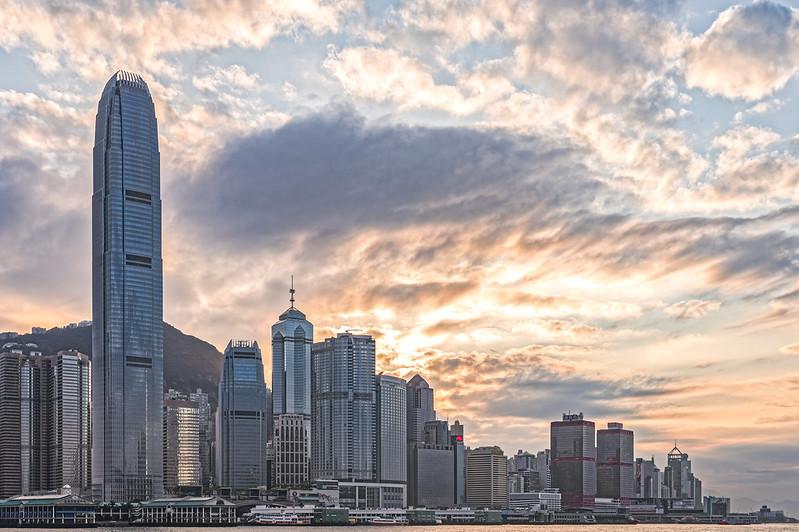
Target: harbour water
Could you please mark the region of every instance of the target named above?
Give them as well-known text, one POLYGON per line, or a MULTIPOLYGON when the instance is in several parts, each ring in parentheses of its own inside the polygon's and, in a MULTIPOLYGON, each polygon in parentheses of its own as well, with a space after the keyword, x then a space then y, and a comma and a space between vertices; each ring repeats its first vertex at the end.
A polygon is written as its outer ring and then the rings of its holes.
MULTIPOLYGON (((628 532, 690 532, 723 531, 729 529, 722 525, 698 524, 639 524, 637 525, 492 525, 486 526, 476 525, 405 526, 398 529, 403 531, 430 532, 543 532, 547 530, 554 532, 616 532, 620 530, 628 532)), ((364 532, 376 530, 386 530, 385 526, 324 527, 310 526, 297 527, 293 526, 238 526, 233 527, 97 527, 91 530, 107 532, 118 532, 125 530, 140 532, 251 532, 271 530, 299 530, 307 532, 333 532, 337 530, 350 530, 354 532, 364 532)), ((745 525, 744 532, 799 532, 799 523, 788 523, 784 524, 763 524, 745 525)), ((39 530, 52 532, 53 528, 41 529, 28 529, 27 531, 39 530)))

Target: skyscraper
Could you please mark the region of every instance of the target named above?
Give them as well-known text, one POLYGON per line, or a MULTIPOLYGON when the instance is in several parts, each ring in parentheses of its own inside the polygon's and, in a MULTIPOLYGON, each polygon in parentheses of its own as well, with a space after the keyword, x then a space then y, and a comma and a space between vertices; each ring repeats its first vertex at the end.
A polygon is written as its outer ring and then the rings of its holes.
POLYGON ((597 497, 620 499, 626 506, 635 495, 635 479, 634 436, 632 431, 624 429, 622 423, 608 423, 608 428, 596 431, 596 441, 597 453, 596 460, 597 482, 597 497))
POLYGON ((257 343, 243 340, 231 340, 225 350, 219 388, 219 400, 216 425, 217 430, 216 453, 217 481, 219 485, 240 489, 256 487, 266 485, 269 473, 266 460, 267 438, 267 419, 266 388, 260 350, 257 343))
POLYGON ((173 491, 178 486, 201 485, 202 473, 200 457, 200 411, 198 402, 191 400, 185 395, 171 389, 164 396, 164 424, 163 428, 164 450, 164 480, 165 490, 173 491))
POLYGON ((407 453, 406 408, 406 381, 398 377, 380 374, 375 377, 376 395, 376 417, 377 429, 376 440, 377 478, 378 482, 399 483, 407 483, 406 457, 407 453))
POLYGON ((50 458, 51 462, 50 483, 51 489, 56 489, 68 484, 72 487, 73 493, 89 496, 92 482, 91 473, 91 363, 88 356, 73 350, 60 352, 50 357, 50 408, 52 414, 50 431, 50 458))
POLYGON ((421 375, 417 374, 408 381, 407 386, 407 420, 408 442, 413 441, 422 442, 424 438, 424 426, 427 421, 434 421, 436 418, 436 413, 434 405, 434 391, 427 382, 421 375))
POLYGON ((98 500, 126 501, 163 495, 162 441, 163 345, 160 162, 154 105, 147 85, 139 75, 119 70, 106 84, 99 102, 96 118, 92 210, 92 284, 93 322, 92 422, 93 446, 92 457, 93 497, 98 500))
POLYGON ((466 483, 466 492, 467 504, 472 508, 508 508, 507 458, 499 446, 486 446, 466 451, 466 466, 467 470, 466 483))
POLYGON ((694 476, 691 469, 691 462, 688 458, 688 454, 679 450, 675 441, 675 446, 668 454, 667 458, 668 464, 665 471, 665 483, 670 492, 671 497, 692 501, 695 507, 700 508, 702 503, 701 494, 701 481, 694 476))
POLYGON ((346 332, 312 345, 312 387, 311 396, 313 441, 311 467, 313 479, 361 480, 368 481, 376 480, 375 448, 376 444, 375 423, 375 342, 371 336, 346 332))
POLYGON ((551 426, 551 482, 553 488, 559 488, 562 495, 562 506, 566 509, 590 509, 594 507, 596 492, 596 466, 595 427, 594 423, 583 419, 583 413, 578 414, 563 414, 563 421, 552 421, 551 426))
POLYGON ((454 505, 462 505, 466 503, 466 476, 465 453, 464 427, 457 419, 450 428, 450 440, 454 456, 454 505))
POLYGON ((275 432, 274 444, 275 452, 275 483, 281 486, 297 486, 309 482, 310 453, 311 397, 311 349, 313 342, 313 326, 294 305, 294 290, 292 277, 290 307, 279 316, 279 321, 272 326, 272 403, 275 432), (281 416, 287 416, 284 420, 281 416))
POLYGON ((72 351, 61 351, 57 355, 25 354, 18 352, 0 354, 0 457, 0 497, 57 489, 69 484, 77 495, 91 490, 90 465, 91 442, 90 437, 90 362, 86 355, 72 351))
POLYGON ((198 403, 199 422, 198 425, 199 455, 201 467, 201 484, 205 487, 213 487, 215 471, 212 465, 215 461, 212 455, 212 447, 215 437, 215 426, 208 395, 198 388, 196 392, 189 394, 189 400, 194 401, 198 403))

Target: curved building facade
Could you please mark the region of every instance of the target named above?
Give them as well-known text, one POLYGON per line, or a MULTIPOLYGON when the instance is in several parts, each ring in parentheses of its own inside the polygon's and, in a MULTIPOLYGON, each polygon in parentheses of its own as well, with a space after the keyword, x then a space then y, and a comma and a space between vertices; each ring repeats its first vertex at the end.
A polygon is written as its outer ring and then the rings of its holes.
POLYGON ((93 497, 97 500, 126 501, 158 497, 163 494, 162 410, 163 374, 163 304, 161 234, 160 160, 154 105, 147 85, 139 75, 119 71, 107 82, 98 105, 93 157, 92 238, 93 367, 92 376, 92 473, 93 497))

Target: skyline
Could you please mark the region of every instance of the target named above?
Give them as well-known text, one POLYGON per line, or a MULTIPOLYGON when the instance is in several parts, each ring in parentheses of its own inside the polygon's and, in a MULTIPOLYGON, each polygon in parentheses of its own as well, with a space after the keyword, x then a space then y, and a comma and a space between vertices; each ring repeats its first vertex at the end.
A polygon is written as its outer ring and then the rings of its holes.
POLYGON ((798 416, 797 259, 799 154, 788 116, 797 114, 797 10, 778 4, 671 3, 419 3, 293 3, 255 8, 217 3, 139 4, 99 11, 81 3, 0 5, 9 27, 0 38, 0 112, 4 141, 0 147, 0 245, 12 251, 0 267, 0 331, 54 326, 91 317, 91 140, 97 92, 119 68, 142 74, 151 89, 159 122, 164 212, 164 318, 170 323, 223 349, 230 337, 267 341, 270 326, 286 307, 289 275, 297 275, 298 305, 315 325, 317 341, 355 327, 376 338, 378 368, 401 377, 419 371, 436 391, 439 416, 462 420, 471 446, 500 444, 507 453, 545 449, 550 421, 566 410, 582 411, 594 422, 619 421, 635 431, 637 456, 664 456, 675 438, 691 456, 709 494, 796 500, 798 416), (101 27, 117 27, 120 35, 105 35, 101 27))

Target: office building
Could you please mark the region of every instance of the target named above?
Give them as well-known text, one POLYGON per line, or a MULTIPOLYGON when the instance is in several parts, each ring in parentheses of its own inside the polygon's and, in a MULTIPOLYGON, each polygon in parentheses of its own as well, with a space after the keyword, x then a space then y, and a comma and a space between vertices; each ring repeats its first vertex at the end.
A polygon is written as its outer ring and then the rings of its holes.
POLYGON ((295 307, 293 279, 290 291, 290 307, 279 316, 279 321, 272 326, 272 417, 275 429, 274 447, 275 451, 275 481, 278 486, 298 486, 310 483, 311 377, 311 349, 313 342, 313 327, 304 314, 295 307), (282 420, 281 416, 290 416, 282 420))
POLYGON ((454 506, 461 506, 466 504, 466 475, 465 452, 464 427, 457 419, 450 428, 450 444, 453 448, 454 460, 454 506))
POLYGON ((518 450, 517 454, 508 458, 508 480, 510 493, 525 493, 540 490, 540 484, 539 473, 537 469, 537 459, 536 455, 522 450, 518 450))
POLYGON ((62 351, 55 355, 42 356, 38 354, 0 353, 0 461, 0 496, 4 497, 58 489, 69 483, 74 494, 89 494, 91 490, 91 364, 86 355, 73 351, 62 351))
POLYGON ((726 497, 707 496, 704 497, 703 506, 704 513, 707 514, 718 517, 726 517, 730 512, 730 498, 726 497))
POLYGON ((423 442, 428 444, 437 445, 450 445, 450 432, 448 422, 445 420, 433 420, 425 422, 424 429, 423 442))
POLYGON ((434 391, 429 385, 426 380, 417 374, 407 382, 407 420, 408 442, 413 441, 422 442, 424 439, 424 427, 426 422, 436 420, 436 412, 434 406, 434 391))
POLYGON ((179 486, 201 486, 202 472, 200 457, 200 411, 198 402, 189 400, 187 396, 170 389, 164 396, 163 408, 164 483, 165 491, 173 491, 179 486))
POLYGON ((216 464, 218 485, 238 489, 252 488, 266 485, 269 474, 266 458, 267 440, 267 420, 266 387, 260 349, 257 343, 243 340, 231 340, 226 348, 219 386, 219 403, 217 411, 216 464))
POLYGON ((435 508, 452 506, 455 489, 455 456, 452 446, 418 442, 408 442, 408 467, 409 471, 408 492, 408 506, 419 507, 435 508))
POLYGON ((625 507, 635 495, 634 435, 632 431, 624 429, 622 423, 608 423, 608 429, 601 429, 596 432, 596 455, 597 497, 619 499, 625 507))
POLYGON ((215 476, 214 457, 215 426, 214 417, 207 393, 203 392, 199 387, 195 393, 190 393, 188 399, 197 402, 198 406, 198 429, 199 451, 200 468, 201 472, 200 482, 203 487, 211 488, 215 486, 214 477, 215 476))
POLYGON ((280 414, 275 421, 276 431, 274 441, 274 456, 275 482, 277 486, 302 487, 309 485, 309 467, 308 450, 309 440, 307 432, 306 418, 301 414, 280 414))
POLYGON ((312 345, 312 380, 311 401, 312 423, 311 473, 313 479, 328 479, 366 481, 376 481, 376 452, 375 342, 371 336, 346 332, 312 345))
POLYGON ((635 467, 636 481, 636 497, 659 500, 661 498, 662 486, 662 474, 659 469, 655 464, 654 457, 649 460, 645 460, 641 458, 637 458, 635 467))
POLYGON ((99 102, 96 118, 92 207, 92 294, 93 316, 92 341, 93 364, 92 381, 92 458, 93 496, 95 500, 118 501, 143 500, 163 496, 163 397, 163 306, 161 228, 160 163, 156 117, 149 89, 140 75, 119 71, 106 84, 99 102))
POLYGON ((697 509, 701 509, 703 505, 701 486, 701 481, 694 476, 691 469, 691 462, 688 458, 688 454, 681 452, 678 448, 675 441, 675 447, 667 454, 667 465, 664 471, 664 482, 669 497, 689 501, 692 506, 697 509))
POLYGON ((407 483, 407 439, 406 419, 407 415, 406 402, 407 397, 405 380, 398 377, 380 374, 375 377, 376 401, 376 417, 377 481, 388 483, 407 483))
POLYGON ((536 490, 543 491, 552 487, 551 478, 551 453, 549 448, 536 453, 536 468, 538 481, 538 485, 536 486, 536 490))
POLYGON ((72 487, 73 494, 82 495, 87 497, 91 495, 91 396, 91 363, 88 356, 69 349, 47 357, 51 359, 50 368, 52 426, 50 428, 51 472, 50 489, 56 489, 68 484, 72 487))
POLYGON ((562 421, 551 422, 551 486, 560 490, 563 509, 593 509, 596 492, 596 466, 595 427, 594 423, 583 419, 583 414, 563 414, 562 421))
POLYGON ((507 459, 500 447, 496 446, 485 446, 472 450, 467 448, 466 455, 466 493, 467 505, 473 509, 489 508, 500 509, 507 509, 509 504, 507 477, 507 459))
POLYGON ((540 491, 509 493, 509 508, 519 510, 525 509, 533 511, 561 511, 561 495, 557 489, 549 489, 540 491))

